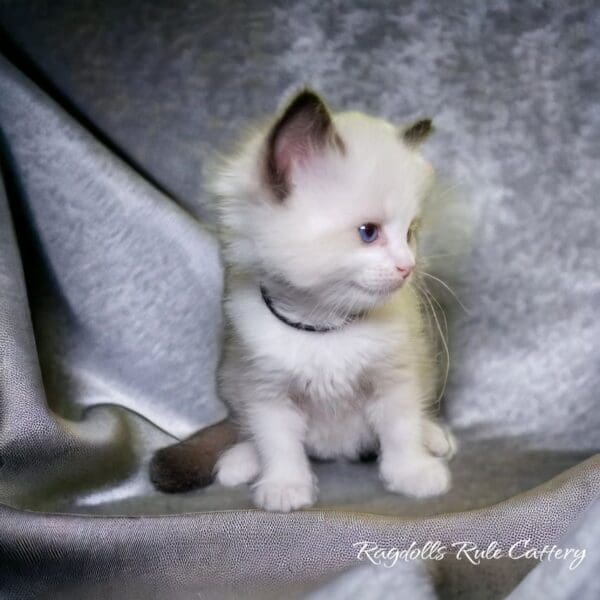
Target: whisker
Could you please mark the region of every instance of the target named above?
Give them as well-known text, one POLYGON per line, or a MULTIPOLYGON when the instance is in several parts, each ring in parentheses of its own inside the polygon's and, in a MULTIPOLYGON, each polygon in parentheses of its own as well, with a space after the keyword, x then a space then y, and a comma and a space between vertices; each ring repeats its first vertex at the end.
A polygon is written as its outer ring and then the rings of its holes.
POLYGON ((425 288, 420 288, 426 301, 431 309, 431 313, 435 321, 438 332, 440 336, 443 348, 446 358, 446 362, 443 381, 441 389, 437 399, 436 404, 439 406, 445 393, 449 375, 450 363, 450 354, 447 341, 443 334, 441 326, 434 307, 431 300, 432 294, 425 288))
POLYGON ((428 305, 423 303, 421 298, 419 294, 423 294, 418 285, 411 281, 407 287, 415 297, 418 303, 424 310, 425 315, 427 319, 427 328, 430 333, 433 331, 433 323, 429 312, 427 309, 428 305), (416 290, 414 289, 416 286, 416 290))
POLYGON ((470 310, 467 309, 449 285, 437 277, 433 275, 422 270, 419 272, 432 279, 442 285, 453 297, 467 315, 471 315, 470 310))
POLYGON ((444 310, 442 306, 435 296, 427 287, 424 282, 423 286, 430 299, 433 301, 439 310, 442 316, 444 324, 444 330, 447 339, 448 337, 448 323, 446 315, 444 310))

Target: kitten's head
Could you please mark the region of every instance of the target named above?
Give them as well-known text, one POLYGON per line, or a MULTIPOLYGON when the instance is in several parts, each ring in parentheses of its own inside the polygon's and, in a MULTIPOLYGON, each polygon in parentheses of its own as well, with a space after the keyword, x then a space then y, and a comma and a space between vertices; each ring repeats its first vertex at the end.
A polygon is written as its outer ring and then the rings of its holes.
POLYGON ((419 145, 431 130, 431 122, 425 119, 403 130, 385 121, 357 113, 343 113, 332 115, 322 100, 307 89, 296 96, 266 133, 257 134, 219 176, 214 187, 220 197, 226 261, 234 268, 255 272, 259 278, 275 278, 311 294, 319 301, 350 310, 363 310, 381 303, 409 280, 417 258, 416 232, 422 203, 429 192, 433 178, 433 169, 419 154, 419 145))

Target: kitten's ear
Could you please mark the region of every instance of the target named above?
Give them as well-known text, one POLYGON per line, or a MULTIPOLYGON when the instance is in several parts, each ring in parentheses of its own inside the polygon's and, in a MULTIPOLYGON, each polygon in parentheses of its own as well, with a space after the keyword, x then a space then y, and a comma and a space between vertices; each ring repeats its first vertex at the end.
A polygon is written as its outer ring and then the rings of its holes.
POLYGON ((402 137, 404 141, 409 147, 414 148, 418 147, 433 131, 432 119, 422 119, 402 130, 402 137))
POLYGON ((273 126, 267 138, 266 159, 266 181, 277 199, 281 201, 289 194, 291 185, 291 170, 293 166, 303 164, 329 146, 343 150, 343 143, 335 131, 329 110, 321 98, 311 90, 305 89, 293 99, 273 126))

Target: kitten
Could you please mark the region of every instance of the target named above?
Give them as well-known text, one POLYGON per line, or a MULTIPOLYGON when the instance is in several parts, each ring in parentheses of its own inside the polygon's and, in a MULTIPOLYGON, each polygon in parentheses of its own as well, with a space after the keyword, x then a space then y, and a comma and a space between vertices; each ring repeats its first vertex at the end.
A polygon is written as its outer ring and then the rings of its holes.
POLYGON ((227 265, 227 290, 224 308, 229 323, 219 375, 220 395, 230 408, 231 419, 204 430, 181 443, 158 452, 152 464, 152 479, 161 490, 178 491, 209 483, 214 471, 217 481, 228 487, 253 482, 254 504, 270 511, 289 511, 314 504, 317 488, 308 457, 357 459, 368 453, 378 452, 380 477, 388 490, 418 498, 443 493, 450 487, 450 474, 444 459, 453 452, 453 438, 429 415, 440 379, 418 294, 418 235, 420 211, 432 187, 434 171, 418 149, 431 130, 431 121, 423 120, 402 130, 383 120, 352 112, 332 115, 321 98, 308 89, 297 95, 267 131, 256 133, 218 175, 213 188, 219 199, 224 259, 227 265))

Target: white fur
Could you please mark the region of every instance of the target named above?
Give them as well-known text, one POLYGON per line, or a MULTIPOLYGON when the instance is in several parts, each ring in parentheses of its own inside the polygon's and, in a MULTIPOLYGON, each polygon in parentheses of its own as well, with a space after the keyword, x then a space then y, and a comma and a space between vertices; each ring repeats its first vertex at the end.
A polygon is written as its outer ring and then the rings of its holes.
POLYGON ((251 482, 257 477, 260 471, 259 461, 255 446, 251 441, 247 440, 236 444, 227 450, 220 456, 215 469, 217 473, 216 479, 222 485, 228 487, 234 487, 238 485, 251 482))
POLYGON ((221 393, 248 438, 224 454, 217 465, 217 478, 225 486, 254 481, 255 504, 268 510, 285 511, 311 505, 316 499, 316 484, 307 456, 356 459, 361 452, 380 448, 380 475, 388 490, 418 497, 444 493, 450 485, 450 473, 441 457, 452 453, 451 437, 427 416, 438 382, 438 372, 423 322, 418 290, 418 269, 404 285, 396 267, 418 265, 417 243, 407 243, 407 230, 414 225, 431 185, 433 170, 416 150, 405 145, 395 127, 386 122, 356 113, 336 114, 333 121, 346 149, 344 154, 331 150, 320 152, 294 170, 291 194, 282 201, 274 199, 263 179, 265 132, 258 132, 218 175, 213 188, 220 199, 225 259, 228 267, 228 291, 225 307, 230 327, 220 374, 221 393), (281 313, 302 321, 340 327, 327 333, 299 331, 281 322, 267 309, 258 288, 265 283, 281 313), (382 224, 382 238, 370 246, 359 239, 357 228, 366 221, 382 224), (341 327, 346 316, 365 310, 365 316, 341 327))

